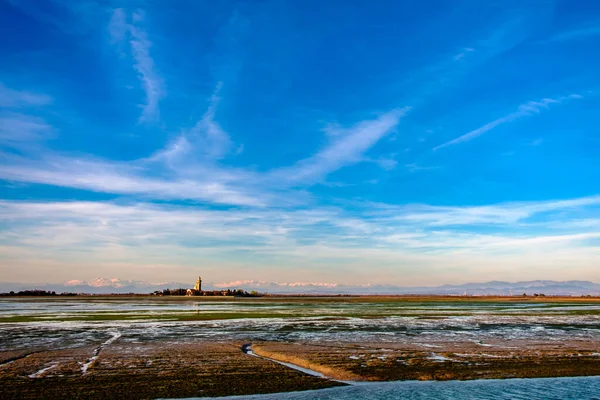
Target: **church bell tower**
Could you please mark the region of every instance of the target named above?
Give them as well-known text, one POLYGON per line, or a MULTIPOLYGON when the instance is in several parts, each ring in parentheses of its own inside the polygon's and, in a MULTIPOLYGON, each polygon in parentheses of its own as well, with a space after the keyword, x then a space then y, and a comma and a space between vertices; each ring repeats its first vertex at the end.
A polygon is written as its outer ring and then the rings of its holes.
POLYGON ((202 281, 200 276, 199 276, 196 282, 196 284, 194 288, 194 290, 198 291, 198 292, 202 291, 201 287, 202 281))

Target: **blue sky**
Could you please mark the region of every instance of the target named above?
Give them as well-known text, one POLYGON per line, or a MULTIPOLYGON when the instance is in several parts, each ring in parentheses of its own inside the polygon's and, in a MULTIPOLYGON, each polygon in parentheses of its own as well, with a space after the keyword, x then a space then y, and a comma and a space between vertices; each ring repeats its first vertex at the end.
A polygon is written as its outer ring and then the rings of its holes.
POLYGON ((2 281, 35 282, 113 276, 156 281, 185 280, 200 273, 210 282, 243 279, 418 285, 490 280, 559 279, 600 280, 600 192, 596 184, 600 175, 600 75, 600 3, 589 1, 421 1, 262 1, 95 2, 0 0, 0 257, 2 281))

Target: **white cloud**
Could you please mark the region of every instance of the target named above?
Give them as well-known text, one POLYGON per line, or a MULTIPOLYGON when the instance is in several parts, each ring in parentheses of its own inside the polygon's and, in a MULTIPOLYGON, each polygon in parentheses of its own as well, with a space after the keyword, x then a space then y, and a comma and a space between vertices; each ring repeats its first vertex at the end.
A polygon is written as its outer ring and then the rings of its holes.
POLYGON ((519 105, 517 111, 497 119, 465 134, 435 147, 432 149, 435 151, 445 147, 469 141, 491 130, 500 125, 525 117, 537 114, 543 109, 547 108, 551 104, 558 104, 569 99, 579 99, 583 97, 577 94, 573 94, 568 96, 563 96, 557 99, 545 98, 540 101, 531 101, 527 103, 519 105))
POLYGON ((454 60, 458 61, 465 57, 465 55, 476 50, 473 48, 464 48, 462 51, 454 56, 454 60))
POLYGON ((216 164, 214 159, 223 154, 223 143, 229 141, 228 136, 218 128, 213 118, 218 101, 219 85, 214 93, 208 110, 200 125, 209 130, 191 130, 176 139, 166 148, 147 158, 120 162, 55 154, 46 150, 36 151, 34 157, 11 155, 5 155, 1 160, 0 179, 18 182, 45 184, 113 194, 134 195, 155 199, 181 199, 228 205, 262 207, 269 205, 290 205, 309 200, 307 193, 291 190, 290 185, 310 185, 318 182, 328 174, 342 167, 366 160, 363 154, 395 128, 406 109, 390 111, 373 120, 363 121, 348 129, 345 134, 312 156, 290 167, 259 173, 245 169, 224 167, 216 164), (206 157, 198 157, 203 145, 208 145, 206 157))
POLYGON ((558 34, 541 43, 565 42, 585 39, 591 37, 600 35, 600 23, 595 24, 597 25, 584 28, 567 31, 558 34))
POLYGON ((123 8, 118 8, 113 11, 109 24, 108 28, 112 43, 118 43, 125 39, 127 35, 129 30, 129 26, 127 23, 127 17, 125 12, 123 8))
POLYGON ((392 159, 379 159, 374 161, 381 168, 385 170, 393 170, 397 165, 398 164, 396 160, 392 159))
POLYGON ((148 159, 151 161, 155 161, 164 162, 168 166, 172 168, 178 167, 182 159, 192 151, 193 147, 186 137, 182 135, 178 137, 169 144, 163 149, 157 152, 148 159))
POLYGON ((496 226, 507 225, 515 227, 524 222, 529 218, 547 213, 553 213, 558 212, 562 213, 587 207, 600 206, 600 196, 590 196, 573 199, 564 200, 529 202, 511 202, 481 206, 444 206, 416 205, 394 206, 373 204, 369 203, 368 207, 373 209, 376 216, 388 218, 395 221, 401 221, 426 227, 463 226, 474 226, 481 225, 496 226))
MULTIPOLYGON (((208 168, 203 171, 204 179, 188 179, 181 177, 174 178, 149 176, 146 165, 135 162, 123 163, 77 159, 58 156, 48 156, 41 160, 34 161, 6 155, 4 164, 0 170, 0 178, 13 181, 45 184, 83 189, 98 192, 147 196, 152 198, 169 199, 189 199, 213 203, 264 207, 266 199, 263 194, 251 192, 249 188, 243 188, 227 182, 223 172, 216 170, 212 173, 208 168)), ((244 179, 240 174, 239 179, 244 179)))
POLYGON ((273 179, 284 179, 291 183, 307 183, 318 182, 330 173, 343 167, 363 161, 363 154, 373 146, 382 138, 394 130, 409 108, 405 108, 392 110, 372 120, 363 121, 348 129, 344 130, 343 134, 329 135, 333 137, 333 141, 311 157, 300 161, 294 166, 272 171, 273 179))
POLYGON ((408 163, 410 164, 406 164, 405 166, 409 172, 414 173, 420 171, 431 170, 438 169, 438 167, 430 166, 423 166, 419 165, 416 163, 408 163))
POLYGON ((7 147, 22 150, 35 145, 48 138, 53 134, 54 129, 41 118, 27 113, 37 106, 44 106, 52 103, 52 98, 44 94, 15 90, 7 87, 0 82, 0 108, 4 108, 0 112, 0 147, 7 147))
POLYGON ((543 143, 543 139, 541 138, 537 138, 539 139, 536 139, 529 143, 530 146, 535 146, 533 147, 541 145, 543 143))
MULTIPOLYGON (((18 260, 33 260, 43 257, 46 261, 87 258, 91 263, 129 263, 133 266, 170 262, 173 268, 196 263, 198 259, 233 264, 238 256, 243 258, 244 263, 220 272, 219 280, 240 276, 244 269, 255 263, 269 266, 278 265, 277 273, 289 279, 297 277, 298 270, 293 266, 329 266, 328 270, 339 268, 336 272, 360 270, 376 264, 382 277, 390 267, 396 275, 419 264, 420 271, 438 271, 455 280, 468 269, 472 279, 484 279, 491 265, 496 272, 516 265, 523 269, 515 272, 515 279, 525 278, 537 270, 538 277, 549 278, 548 268, 556 268, 550 276, 559 278, 561 266, 585 270, 592 259, 600 262, 599 253, 592 242, 600 237, 598 220, 588 219, 585 224, 567 226, 559 223, 569 219, 570 212, 594 216, 594 206, 600 205, 600 195, 586 198, 545 202, 511 203, 476 207, 396 206, 364 204, 364 210, 351 213, 343 209, 328 207, 301 209, 287 207, 254 209, 215 210, 192 206, 179 206, 142 203, 126 204, 98 202, 40 202, 0 201, 0 220, 8 229, 0 233, 0 245, 4 254, 18 260), (531 216, 543 221, 543 232, 538 225, 520 225, 521 221, 531 216), (485 232, 477 229, 482 224, 498 228, 485 232)), ((260 267, 244 277, 256 278, 260 267)))
POLYGON ((219 82, 216 87, 211 98, 209 106, 203 117, 188 133, 189 136, 194 137, 199 141, 200 151, 213 158, 217 159, 222 157, 232 149, 232 142, 229 136, 221 127, 219 123, 215 121, 215 115, 220 99, 219 94, 222 87, 222 82, 219 82))
POLYGON ((147 37, 147 33, 138 24, 144 20, 143 10, 139 10, 131 14, 132 23, 127 23, 127 13, 121 8, 113 10, 108 29, 113 43, 117 43, 124 40, 128 40, 131 52, 134 62, 133 67, 137 74, 145 94, 146 99, 140 119, 140 122, 150 122, 159 119, 159 103, 166 93, 163 80, 156 70, 153 59, 150 54, 150 50, 152 43, 147 37))
MULTIPOLYGON (((209 105, 202 119, 195 124, 191 129, 184 130, 183 133, 174 140, 165 148, 155 153, 149 160, 165 162, 170 168, 177 169, 185 168, 186 165, 211 162, 222 158, 232 150, 233 144, 229 136, 220 126, 215 120, 216 109, 220 101, 219 94, 223 83, 218 83, 210 99, 209 105)), ((234 154, 240 154, 243 150, 243 145, 239 145, 234 154)))
POLYGON ((335 247, 347 247, 349 243, 369 248, 375 243, 383 244, 388 243, 402 244, 407 248, 481 248, 514 247, 520 249, 532 244, 567 243, 598 237, 599 219, 586 219, 584 224, 568 224, 570 212, 584 212, 589 216, 594 215, 595 207, 600 205, 600 195, 576 199, 542 202, 510 203, 473 207, 443 207, 426 205, 388 206, 364 204, 364 210, 351 213, 340 208, 324 207, 304 209, 286 207, 257 209, 215 210, 194 206, 180 206, 137 203, 127 205, 99 202, 34 202, 0 201, 0 219, 6 222, 28 221, 35 225, 54 220, 60 229, 70 224, 94 226, 100 229, 127 230, 121 233, 113 232, 122 240, 169 235, 176 239, 184 239, 193 235, 216 239, 236 239, 232 246, 244 246, 244 238, 255 237, 264 242, 274 241, 281 245, 297 246, 296 240, 301 238, 335 247), (483 225, 499 228, 483 234, 478 228, 483 225), (527 224, 522 222, 533 216, 541 223, 527 224), (558 222, 564 223, 564 228, 558 222))
POLYGON ((140 118, 142 122, 159 119, 159 109, 158 107, 160 99, 164 96, 164 86, 162 80, 155 71, 153 59, 150 57, 149 50, 151 43, 147 40, 145 32, 137 28, 131 28, 132 38, 130 42, 132 50, 136 63, 134 66, 143 85, 144 90, 146 94, 146 103, 143 108, 142 116, 140 118))
POLYGON ((0 145, 15 147, 19 147, 26 146, 49 137, 53 131, 52 127, 43 120, 39 118, 28 115, 17 113, 4 113, 0 115, 0 145))
POLYGON ((51 104, 53 100, 51 97, 46 95, 27 91, 21 91, 9 88, 0 81, 0 107, 13 108, 21 107, 40 106, 51 104))

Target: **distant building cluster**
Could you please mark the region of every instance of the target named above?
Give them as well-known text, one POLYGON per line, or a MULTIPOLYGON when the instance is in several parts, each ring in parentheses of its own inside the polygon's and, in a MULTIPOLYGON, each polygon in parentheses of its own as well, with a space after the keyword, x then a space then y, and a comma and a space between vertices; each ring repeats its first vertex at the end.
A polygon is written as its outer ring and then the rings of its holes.
POLYGON ((187 289, 186 294, 188 296, 198 296, 203 295, 202 286, 202 280, 200 276, 199 276, 193 289, 187 289))
POLYGON ((77 293, 65 292, 57 294, 55 291, 37 290, 25 290, 23 291, 19 291, 17 292, 11 291, 8 293, 0 293, 0 296, 77 296, 77 293))
POLYGON ((177 289, 166 289, 153 292, 152 295, 163 296, 222 296, 245 297, 258 297, 263 295, 255 291, 248 292, 241 289, 231 290, 232 289, 222 290, 216 290, 210 291, 202 290, 202 278, 199 276, 196 281, 194 288, 186 289, 181 288, 177 289))

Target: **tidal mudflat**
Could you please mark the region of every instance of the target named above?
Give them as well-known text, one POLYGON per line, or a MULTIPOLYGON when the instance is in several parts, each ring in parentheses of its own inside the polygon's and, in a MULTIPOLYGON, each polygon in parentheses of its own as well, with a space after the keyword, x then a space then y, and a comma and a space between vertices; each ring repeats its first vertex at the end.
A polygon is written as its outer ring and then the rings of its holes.
POLYGON ((78 297, 65 299, 0 299, 0 395, 3 399, 20 398, 141 398, 223 396, 319 389, 367 381, 428 380, 457 380, 581 376, 600 375, 600 302, 590 299, 361 297, 289 298, 183 298, 123 297, 87 298, 78 297), (281 361, 321 373, 325 378, 310 375, 275 362, 281 361), (257 357, 244 353, 241 347, 249 345, 257 357))

